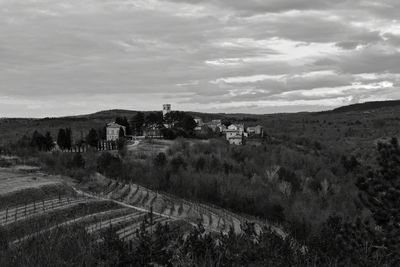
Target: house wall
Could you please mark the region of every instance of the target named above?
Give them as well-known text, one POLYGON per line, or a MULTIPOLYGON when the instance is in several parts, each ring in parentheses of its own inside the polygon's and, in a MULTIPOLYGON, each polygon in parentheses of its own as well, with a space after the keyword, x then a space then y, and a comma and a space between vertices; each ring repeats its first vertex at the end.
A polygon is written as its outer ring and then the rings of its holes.
POLYGON ((229 143, 232 145, 242 145, 243 143, 243 142, 242 138, 231 138, 230 140, 229 138, 229 143))
POLYGON ((226 134, 226 139, 228 140, 232 137, 234 137, 238 135, 240 135, 240 131, 227 131, 226 134))
POLYGON ((263 128, 260 126, 256 126, 254 127, 248 127, 247 129, 247 133, 252 134, 261 135, 263 131, 263 128))
POLYGON ((226 129, 231 130, 241 131, 239 132, 242 133, 244 132, 244 125, 242 124, 232 124, 226 129))
POLYGON ((114 141, 118 139, 119 137, 119 133, 120 129, 118 128, 107 128, 107 141, 114 141))
POLYGON ((220 132, 224 132, 226 130, 226 126, 222 124, 223 125, 220 125, 216 128, 220 128, 219 129, 220 132))
MULTIPOLYGON (((106 128, 106 140, 109 141, 115 141, 119 139, 120 129, 120 127, 111 126, 106 128)), ((122 126, 121 125, 122 129, 123 127, 124 133, 126 133, 126 127, 122 126)))
POLYGON ((233 125, 229 125, 227 129, 230 130, 238 130, 238 127, 237 126, 232 124, 233 125))
POLYGON ((247 129, 247 133, 252 134, 256 133, 256 129, 253 127, 248 127, 247 129))
POLYGON ((261 126, 257 126, 256 128, 255 126, 255 134, 261 135, 263 131, 263 128, 261 126))

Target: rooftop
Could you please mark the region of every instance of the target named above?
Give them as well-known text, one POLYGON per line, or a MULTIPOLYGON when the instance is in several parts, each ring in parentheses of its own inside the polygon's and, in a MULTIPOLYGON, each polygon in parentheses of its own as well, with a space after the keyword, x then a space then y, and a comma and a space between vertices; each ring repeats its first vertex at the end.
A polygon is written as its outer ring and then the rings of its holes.
POLYGON ((109 123, 107 124, 107 128, 121 128, 121 127, 125 128, 125 126, 118 124, 114 122, 109 123))

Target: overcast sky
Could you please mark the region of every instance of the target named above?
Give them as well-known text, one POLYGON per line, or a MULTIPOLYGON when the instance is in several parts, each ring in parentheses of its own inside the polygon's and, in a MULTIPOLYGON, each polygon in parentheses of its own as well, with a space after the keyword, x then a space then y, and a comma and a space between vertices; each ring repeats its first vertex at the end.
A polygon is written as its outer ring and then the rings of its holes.
POLYGON ((400 99, 400 20, 400 0, 394 0, 184 0, 0 0, 0 117, 11 116, 37 117, 82 114, 108 109, 157 110, 164 103, 171 103, 174 109, 213 112, 234 112, 267 113, 322 110, 353 103, 375 100, 400 99))

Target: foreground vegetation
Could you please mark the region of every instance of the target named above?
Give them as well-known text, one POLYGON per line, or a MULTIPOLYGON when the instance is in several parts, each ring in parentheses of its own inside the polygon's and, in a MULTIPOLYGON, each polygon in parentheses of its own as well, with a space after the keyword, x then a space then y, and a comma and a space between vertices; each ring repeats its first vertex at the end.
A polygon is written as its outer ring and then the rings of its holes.
MULTIPOLYGON (((398 203, 400 188, 400 148, 397 139, 378 145, 376 160, 369 165, 354 158, 340 155, 324 155, 316 149, 307 154, 293 149, 272 144, 259 146, 231 147, 218 140, 208 142, 181 140, 175 142, 167 151, 149 155, 124 152, 112 153, 37 153, 39 161, 48 172, 68 174, 85 183, 92 173, 99 172, 113 179, 144 184, 155 189, 168 192, 189 199, 216 204, 247 216, 252 216, 278 224, 291 235, 284 240, 268 230, 257 238, 249 227, 242 236, 205 234, 196 228, 189 236, 164 229, 159 237, 144 233, 139 234, 139 248, 148 242, 165 253, 158 258, 157 253, 148 255, 148 248, 132 253, 125 245, 117 243, 117 247, 102 248, 101 253, 109 253, 107 257, 99 257, 89 237, 76 237, 62 237, 69 242, 79 242, 84 252, 92 255, 86 259, 104 259, 106 265, 112 262, 129 263, 140 265, 135 257, 141 257, 141 264, 150 264, 153 260, 163 265, 200 266, 238 266, 252 262, 257 266, 346 266, 350 265, 369 266, 391 266, 399 264, 399 214, 398 203), (162 247, 166 239, 176 245, 162 247), (219 247, 210 250, 211 245, 219 247), (174 262, 178 257, 181 262, 174 262)), ((9 250, 5 255, 13 255, 19 251, 9 250)), ((28 256, 29 251, 22 251, 28 256)))
MULTIPOLYGON (((400 266, 400 202, 400 149, 397 139, 380 139, 386 135, 397 136, 400 120, 392 110, 387 112, 369 112, 362 115, 353 113, 338 115, 334 113, 279 115, 251 118, 266 127, 268 133, 263 140, 248 140, 247 145, 242 147, 229 146, 220 138, 205 140, 179 139, 160 145, 155 140, 142 144, 150 149, 127 150, 123 145, 118 151, 100 153, 94 150, 83 153, 43 152, 29 144, 35 143, 28 139, 4 148, 8 151, 14 151, 27 163, 37 165, 49 173, 71 176, 82 184, 89 184, 88 189, 97 190, 90 177, 99 172, 108 178, 127 183, 135 183, 191 200, 217 205, 249 218, 267 222, 284 230, 289 235, 285 240, 266 228, 261 236, 255 236, 250 225, 244 225, 246 231, 241 235, 206 234, 200 226, 185 234, 170 226, 161 226, 152 233, 143 229, 137 233, 138 242, 133 247, 120 241, 110 233, 102 237, 104 242, 100 243, 93 242, 93 237, 82 232, 79 227, 55 232, 50 236, 43 236, 18 249, 8 248, 0 253, 0 266, 41 266, 46 265, 91 266, 97 265, 142 266, 159 264, 165 266, 400 266), (63 246, 75 248, 70 251, 64 251, 63 246), (149 148, 160 147, 159 151, 149 148)), ((35 133, 36 139, 46 144, 48 134, 41 136, 35 133)), ((5 160, 0 160, 0 165, 8 168, 11 164, 5 160)), ((237 116, 227 119, 234 121, 241 120, 237 116)), ((134 126, 131 131, 141 131, 140 127, 134 126)), ((141 125, 138 118, 132 125, 141 125)))
POLYGON ((355 247, 351 249, 343 248, 344 238, 339 238, 340 234, 339 225, 333 220, 324 226, 320 236, 307 244, 307 248, 300 249, 294 245, 290 238, 283 239, 267 229, 260 235, 256 235, 251 224, 244 225, 243 235, 236 235, 232 231, 225 235, 205 233, 201 225, 192 229, 189 233, 184 234, 168 224, 158 225, 152 233, 143 226, 136 231, 136 239, 134 243, 125 243, 119 240, 111 229, 103 233, 100 240, 89 234, 79 225, 58 229, 50 234, 45 234, 30 240, 18 248, 9 248, 5 246, 7 239, 1 238, 3 247, 0 251, 0 266, 7 266, 151 266, 355 266, 393 266, 397 262, 385 250, 368 247, 355 247))

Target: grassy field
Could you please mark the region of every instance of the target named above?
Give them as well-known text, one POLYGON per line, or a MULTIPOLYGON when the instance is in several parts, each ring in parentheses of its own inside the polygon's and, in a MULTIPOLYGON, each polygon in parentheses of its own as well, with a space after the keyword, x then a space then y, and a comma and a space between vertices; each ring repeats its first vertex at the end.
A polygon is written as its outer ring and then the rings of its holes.
POLYGON ((29 175, 22 173, 17 173, 6 171, 0 172, 0 195, 5 195, 17 191, 25 190, 26 189, 35 188, 52 185, 60 185, 62 181, 57 177, 49 177, 45 175, 40 173, 36 175, 29 175))
POLYGON ((132 155, 138 158, 147 156, 155 154, 162 152, 166 152, 174 142, 169 140, 149 139, 145 139, 140 141, 139 141, 137 145, 129 146, 128 145, 128 149, 132 155))

